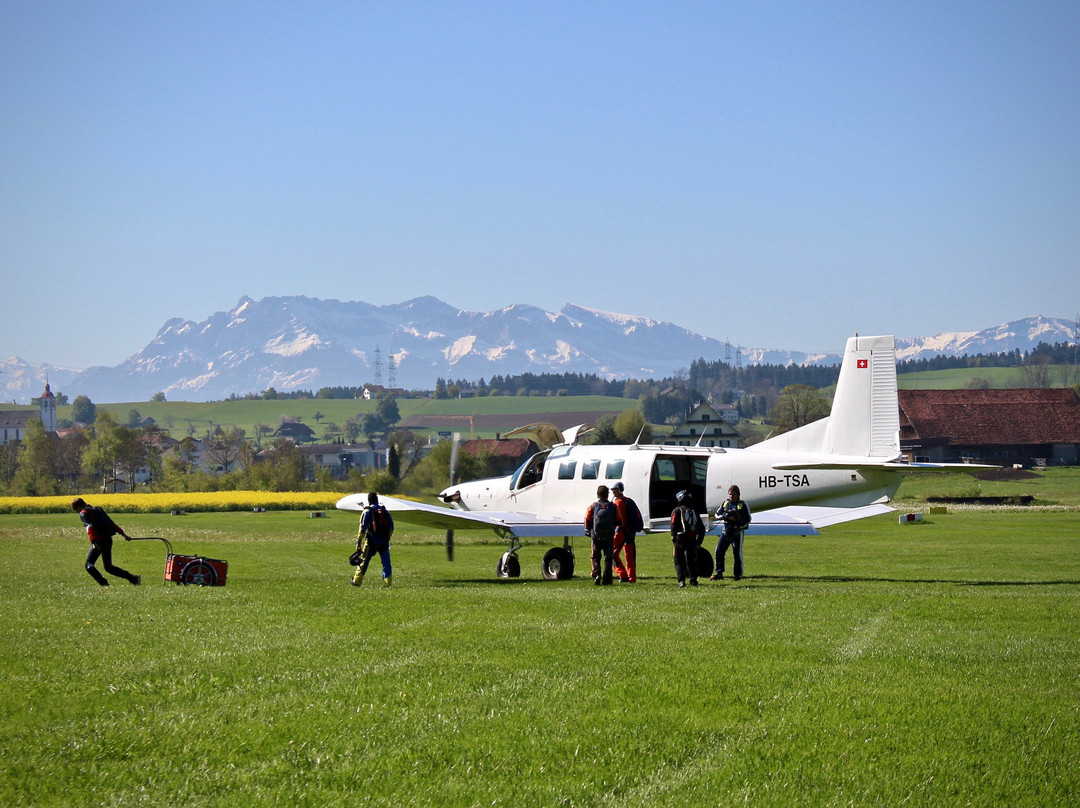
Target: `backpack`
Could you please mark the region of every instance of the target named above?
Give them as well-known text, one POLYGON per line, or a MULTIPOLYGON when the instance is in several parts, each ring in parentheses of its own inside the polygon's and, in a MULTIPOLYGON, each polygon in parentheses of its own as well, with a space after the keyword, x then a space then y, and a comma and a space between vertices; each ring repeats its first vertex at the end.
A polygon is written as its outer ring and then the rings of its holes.
POLYGON ((705 531, 700 515, 691 507, 687 506, 680 506, 680 517, 682 524, 682 540, 688 543, 700 543, 698 540, 703 539, 705 531))
POLYGON ((614 535, 616 516, 616 509, 615 504, 607 500, 599 500, 593 505, 592 516, 592 533, 593 537, 608 538, 614 535))
POLYGON ((624 497, 624 501, 627 503, 626 508, 627 517, 629 524, 624 526, 628 532, 639 533, 643 531, 644 527, 643 519, 640 510, 634 501, 624 497))
POLYGON ((374 506, 370 508, 372 518, 369 524, 368 531, 374 538, 383 541, 389 540, 391 536, 391 526, 389 514, 383 506, 374 506))
POLYGON ((94 528, 96 532, 100 534, 100 538, 108 538, 117 534, 118 530, 116 525, 100 506, 89 506, 85 510, 87 521, 94 528))

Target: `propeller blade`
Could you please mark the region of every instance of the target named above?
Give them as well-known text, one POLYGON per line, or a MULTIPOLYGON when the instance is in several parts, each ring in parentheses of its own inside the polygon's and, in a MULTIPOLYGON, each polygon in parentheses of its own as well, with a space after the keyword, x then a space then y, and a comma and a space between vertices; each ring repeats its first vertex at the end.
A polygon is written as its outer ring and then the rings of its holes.
MULTIPOLYGON (((456 432, 453 435, 450 462, 450 485, 453 486, 456 482, 458 461, 458 457, 460 442, 460 433, 456 432)), ((453 561, 454 530, 447 530, 445 541, 448 561, 453 561)))

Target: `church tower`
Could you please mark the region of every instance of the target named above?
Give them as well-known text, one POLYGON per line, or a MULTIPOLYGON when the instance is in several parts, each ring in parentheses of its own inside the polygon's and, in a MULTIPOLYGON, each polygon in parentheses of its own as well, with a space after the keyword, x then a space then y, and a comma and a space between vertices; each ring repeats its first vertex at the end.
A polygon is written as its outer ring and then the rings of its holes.
POLYGON ((40 415, 43 428, 48 432, 56 432, 56 399, 50 388, 50 384, 46 383, 45 390, 40 399, 40 415))

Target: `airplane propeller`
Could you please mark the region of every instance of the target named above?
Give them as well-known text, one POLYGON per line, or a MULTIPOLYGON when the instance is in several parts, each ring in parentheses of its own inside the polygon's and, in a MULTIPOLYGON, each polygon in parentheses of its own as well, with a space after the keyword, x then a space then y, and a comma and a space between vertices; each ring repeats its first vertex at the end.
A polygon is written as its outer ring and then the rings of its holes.
MULTIPOLYGON (((450 487, 454 486, 456 483, 458 460, 458 455, 460 443, 460 433, 455 432, 453 436, 450 460, 450 487)), ((447 529, 445 541, 448 561, 453 561, 453 553, 454 533, 453 529, 447 529)))

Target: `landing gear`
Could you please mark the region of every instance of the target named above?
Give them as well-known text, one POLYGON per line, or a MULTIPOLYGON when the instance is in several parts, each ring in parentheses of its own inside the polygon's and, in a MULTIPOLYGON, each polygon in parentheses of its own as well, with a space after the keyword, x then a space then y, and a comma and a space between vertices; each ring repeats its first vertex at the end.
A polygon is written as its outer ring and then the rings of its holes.
POLYGON ((542 567, 542 574, 545 580, 567 580, 573 576, 574 568, 574 556, 571 547, 566 546, 552 548, 545 554, 542 567))
POLYGON ((498 561, 496 565, 496 575, 500 578, 516 578, 520 576, 520 563, 515 551, 511 550, 503 554, 498 561))

